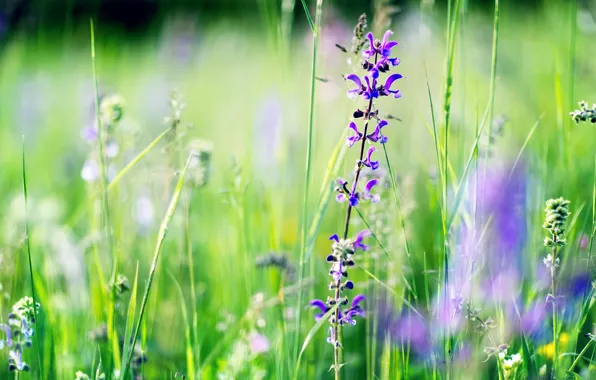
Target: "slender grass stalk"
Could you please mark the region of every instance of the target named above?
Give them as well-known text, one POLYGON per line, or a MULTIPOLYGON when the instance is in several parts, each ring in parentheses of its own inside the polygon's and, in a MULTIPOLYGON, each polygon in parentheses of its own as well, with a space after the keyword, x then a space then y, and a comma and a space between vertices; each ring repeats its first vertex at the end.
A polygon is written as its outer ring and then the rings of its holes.
MULTIPOLYGON (((443 241, 443 277, 442 281, 446 286, 449 282, 449 232, 447 228, 448 192, 448 178, 447 167, 448 169, 449 135, 453 74, 455 47, 461 4, 461 0, 456 0, 454 10, 451 9, 451 0, 449 2, 447 37, 448 36, 445 82, 444 103, 444 135, 442 168, 442 192, 443 206, 442 211, 443 241)), ((451 327, 450 325, 445 334, 445 343, 444 352, 446 363, 447 380, 452 377, 452 367, 451 363, 453 347, 452 348, 451 327)), ((448 296, 448 289, 444 289, 443 294, 444 299, 443 301, 449 316, 450 310, 448 296)))
POLYGON ((111 278, 109 283, 111 288, 108 306, 108 336, 111 343, 114 362, 117 368, 120 367, 120 357, 118 340, 116 335, 114 318, 115 314, 115 289, 112 285, 115 281, 118 269, 118 259, 117 254, 113 248, 113 242, 109 204, 107 167, 105 161, 102 124, 100 112, 100 102, 98 80, 96 64, 96 56, 94 26, 93 19, 90 19, 91 53, 92 68, 94 89, 95 112, 97 127, 97 135, 100 169, 101 173, 102 205, 104 231, 107 241, 108 254, 112 259, 112 265, 111 278))
MULTIPOLYGON (((154 251, 154 255, 150 269, 143 296, 139 315, 136 326, 132 335, 130 338, 131 344, 131 348, 135 346, 141 326, 152 285, 160 255, 169 225, 171 222, 183 188, 184 181, 192 155, 190 155, 181 173, 166 213, 160 227, 158 234, 156 246, 154 251)), ((124 380, 127 375, 127 370, 130 366, 132 355, 134 350, 131 350, 123 364, 122 375, 124 380)))
MULTIPOLYGON (((314 113, 316 86, 317 57, 321 28, 323 0, 317 0, 315 18, 317 26, 313 27, 311 18, 305 3, 302 1, 306 13, 313 30, 313 45, 311 66, 309 114, 305 163, 305 178, 303 192, 302 210, 301 231, 300 258, 299 262, 300 274, 299 281, 303 281, 305 277, 305 264, 306 252, 308 213, 311 170, 311 161, 314 119, 314 113)), ((296 367, 298 358, 298 346, 300 339, 302 313, 304 298, 304 290, 300 288, 298 297, 296 327, 294 343, 293 357, 296 367)))
POLYGON ((497 61, 498 55, 499 25, 499 0, 495 0, 494 10, 493 33, 491 68, 490 80, 489 97, 489 108, 488 131, 488 135, 487 144, 484 157, 485 161, 484 180, 485 180, 488 163, 490 148, 492 134, 494 105, 496 86, 497 61))
MULTIPOLYGON (((23 134, 22 141, 22 181, 25 212, 25 243, 27 251, 31 291, 34 310, 37 304, 33 267, 31 254, 28 209, 28 192, 26 170, 25 138, 23 134)), ((42 360, 41 362, 40 341, 42 337, 37 334, 36 350, 40 374, 40 378, 44 379, 42 360)), ((39 317, 33 318, 35 326, 38 326, 39 317)))
POLYGON ((577 365, 581 359, 594 342, 594 340, 590 339, 586 344, 582 350, 577 356, 571 365, 568 370, 568 372, 573 372, 574 369, 577 365))

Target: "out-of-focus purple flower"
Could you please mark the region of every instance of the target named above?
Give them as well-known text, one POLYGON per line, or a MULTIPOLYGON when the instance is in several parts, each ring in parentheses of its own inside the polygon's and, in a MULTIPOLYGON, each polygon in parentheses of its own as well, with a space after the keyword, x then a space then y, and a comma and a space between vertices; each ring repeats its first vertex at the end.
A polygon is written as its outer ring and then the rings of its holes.
POLYGON ((394 94, 394 98, 399 98, 402 96, 400 90, 394 90, 391 88, 394 82, 402 78, 402 75, 396 73, 389 76, 382 87, 379 91, 380 95, 383 96, 388 96, 392 94, 394 94))
POLYGON ((270 343, 268 339, 263 335, 256 332, 251 332, 248 337, 250 351, 255 355, 263 354, 269 351, 270 347, 270 343))
POLYGON ((379 121, 379 122, 375 128, 374 132, 368 135, 367 136, 368 139, 373 142, 379 142, 383 144, 387 142, 387 137, 381 134, 381 129, 387 125, 389 123, 385 120, 384 120, 379 121))
POLYGON ((97 128, 95 124, 91 124, 93 125, 89 125, 81 130, 81 138, 86 141, 89 142, 93 142, 97 141, 98 133, 97 128))
POLYGON ((363 135, 358 129, 356 123, 352 122, 351 121, 348 127, 348 128, 352 129, 355 135, 351 136, 347 137, 347 138, 346 142, 349 147, 351 147, 357 142, 362 139, 363 135))
POLYGON ((0 324, 0 329, 4 331, 5 337, 5 339, 0 339, 0 349, 2 349, 6 344, 7 348, 12 346, 12 330, 9 325, 4 324, 0 324))
POLYGON ((583 234, 578 238, 579 242, 579 247, 581 250, 585 250, 588 249, 590 241, 590 237, 588 235, 584 234, 583 234))
POLYGON ((373 170, 374 170, 378 169, 379 165, 379 161, 372 161, 371 157, 374 152, 375 152, 376 148, 373 146, 371 146, 368 150, 366 160, 362 163, 366 166, 369 167, 373 170))
POLYGON ((363 198, 367 200, 371 200, 373 203, 377 203, 380 199, 380 195, 378 194, 371 194, 371 192, 372 188, 378 184, 380 182, 376 179, 371 179, 366 184, 364 193, 363 198))
POLYGON ((355 250, 361 249, 359 250, 367 251, 369 248, 369 246, 362 243, 363 239, 367 237, 372 235, 372 233, 368 230, 364 230, 360 232, 359 232, 355 240, 354 239, 353 246, 355 250))
POLYGON ((547 309, 542 301, 538 301, 526 306, 522 303, 521 307, 522 309, 520 312, 520 328, 523 333, 527 336, 533 336, 539 333, 544 324, 545 320, 549 314, 549 309, 547 309))

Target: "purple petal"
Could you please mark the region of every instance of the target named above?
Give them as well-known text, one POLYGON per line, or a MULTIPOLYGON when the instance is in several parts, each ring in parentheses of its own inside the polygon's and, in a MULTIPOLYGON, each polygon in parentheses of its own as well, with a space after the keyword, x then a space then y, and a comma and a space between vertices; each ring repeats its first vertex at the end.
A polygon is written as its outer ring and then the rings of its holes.
POLYGON ((382 42, 382 45, 385 45, 387 42, 388 38, 392 35, 393 35, 393 32, 391 30, 387 30, 384 35, 382 42))
POLYGON ((372 146, 368 149, 367 156, 367 162, 370 162, 373 151, 374 153, 376 149, 374 146, 372 146))
POLYGON ((362 294, 358 294, 360 295, 355 296, 353 300, 352 299, 351 308, 353 309, 357 307, 358 307, 360 302, 366 299, 366 297, 362 294))
POLYGON ((362 86, 362 82, 360 78, 357 74, 352 73, 345 77, 346 80, 350 80, 354 82, 354 83, 358 88, 359 90, 362 86))
POLYGON ((381 129, 389 124, 388 123, 386 120, 381 120, 377 125, 378 128, 381 129))
POLYGON ((311 307, 315 307, 320 309, 323 314, 327 312, 328 310, 326 304, 322 300, 318 299, 315 299, 311 301, 310 300, 309 304, 311 307))
POLYGON ((338 193, 336 196, 336 201, 339 203, 344 203, 342 202, 346 201, 346 197, 345 194, 341 193, 338 193))
POLYGON ((391 63, 392 66, 398 66, 400 63, 401 62, 399 58, 391 58, 387 60, 391 63))
POLYGON ((388 77, 387 78, 384 85, 385 90, 389 91, 390 92, 395 92, 391 90, 391 88, 392 84, 397 80, 402 78, 402 75, 400 74, 394 73, 396 74, 393 74, 388 77))
POLYGON ((370 179, 365 186, 365 193, 370 194, 371 189, 378 184, 379 181, 376 179, 370 179))
POLYGON ((334 241, 339 242, 339 238, 337 234, 334 234, 330 236, 329 239, 330 240, 336 240, 334 241))
POLYGON ((362 240, 366 237, 370 236, 371 232, 367 230, 364 230, 359 233, 354 241, 353 245, 355 249, 361 249, 365 251, 369 248, 367 245, 362 244, 362 240))
POLYGON ((358 205, 358 196, 354 195, 350 195, 349 200, 349 202, 350 206, 355 207, 358 205))
POLYGON ((348 182, 342 178, 340 177, 338 177, 336 181, 337 182, 339 186, 343 187, 343 186, 347 185, 348 182))

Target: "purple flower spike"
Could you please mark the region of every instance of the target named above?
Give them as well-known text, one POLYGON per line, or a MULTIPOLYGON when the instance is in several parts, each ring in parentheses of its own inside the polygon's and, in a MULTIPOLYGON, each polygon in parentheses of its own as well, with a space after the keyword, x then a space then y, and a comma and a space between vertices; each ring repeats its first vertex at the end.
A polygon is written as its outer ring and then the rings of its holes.
POLYGON ((394 82, 399 79, 402 78, 402 74, 393 74, 388 77, 387 78, 385 83, 380 94, 383 96, 388 96, 393 93, 395 98, 400 98, 401 94, 400 90, 392 90, 391 87, 394 82))
POLYGON ((359 95, 363 94, 363 93, 366 89, 362 83, 362 82, 359 76, 355 74, 351 74, 347 76, 346 75, 345 79, 354 82, 356 88, 349 90, 348 91, 348 97, 353 98, 354 98, 359 95))
POLYGON ((379 165, 379 161, 372 161, 371 159, 372 153, 374 153, 376 149, 374 146, 371 146, 368 151, 366 160, 364 163, 365 166, 369 167, 373 170, 374 170, 378 169, 379 165))
POLYGON ((372 133, 366 136, 370 141, 383 143, 383 139, 384 137, 386 143, 386 137, 381 135, 381 129, 389 124, 386 120, 381 120, 377 125, 373 133, 372 133))
POLYGON ((330 236, 329 239, 329 240, 333 240, 337 242, 339 242, 339 236, 336 234, 334 234, 330 236))
POLYGON ((371 232, 367 230, 362 230, 357 236, 353 243, 354 250, 355 249, 360 249, 364 251, 368 251, 369 247, 368 245, 362 244, 362 240, 366 237, 370 236, 371 232))
POLYGON ((382 41, 381 45, 380 50, 381 55, 385 58, 389 58, 390 57, 392 48, 398 45, 398 42, 394 41, 388 41, 388 39, 393 33, 392 31, 388 30, 385 34, 382 41))
POLYGON ((368 49, 363 51, 363 56, 366 60, 370 58, 376 54, 376 50, 374 46, 374 37, 373 35, 370 31, 366 36, 369 41, 369 47, 368 49))
POLYGON ((364 199, 369 200, 370 200, 374 203, 375 203, 379 202, 380 198, 380 194, 371 194, 371 192, 372 188, 378 184, 380 182, 376 179, 372 179, 367 182, 367 183, 365 187, 364 195, 364 199))
MULTIPOLYGON (((351 147, 363 137, 363 135, 358 129, 356 123, 352 122, 351 121, 348 127, 354 131, 354 136, 351 136, 347 137, 346 142, 349 147, 351 147)), ((343 184, 340 185, 343 186, 343 184)))

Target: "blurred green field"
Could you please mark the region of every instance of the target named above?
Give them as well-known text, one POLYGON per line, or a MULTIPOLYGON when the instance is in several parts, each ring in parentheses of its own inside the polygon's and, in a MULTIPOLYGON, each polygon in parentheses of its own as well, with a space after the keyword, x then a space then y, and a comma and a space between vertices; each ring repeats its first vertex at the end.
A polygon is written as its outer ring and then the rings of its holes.
MULTIPOLYGON (((203 164, 189 168, 161 253, 133 359, 143 363, 133 368, 135 379, 291 379, 295 372, 294 349, 301 346, 314 323, 308 300, 328 296, 328 236, 341 230, 346 209, 329 198, 335 176, 349 177, 356 156, 348 149, 331 171, 355 104, 345 96, 346 85, 340 75, 352 72, 336 42, 349 47, 355 20, 345 18, 329 4, 325 4, 316 75, 311 181, 306 228, 314 245, 305 262, 305 277, 300 279, 301 219, 309 111, 312 39, 308 24, 294 24, 291 42, 279 34, 281 20, 253 17, 200 21, 189 15, 174 14, 144 37, 125 37, 101 24, 95 25, 96 61, 100 96, 118 94, 124 101, 123 116, 109 136, 118 143, 118 155, 110 161, 117 174, 172 124, 163 121, 175 111, 168 105, 173 90, 180 92, 186 104, 176 133, 170 129, 108 192, 112 245, 106 235, 101 181, 87 182, 80 177, 86 160, 98 149, 80 136, 95 120, 93 75, 88 24, 75 25, 69 34, 15 33, 0 49, 0 286, 0 323, 5 323, 13 303, 32 293, 24 227, 27 218, 36 297, 41 306, 31 349, 24 356, 32 371, 15 376, 4 363, 9 350, 0 350, 0 378, 70 379, 80 370, 94 378, 97 368, 109 378, 119 378, 124 338, 131 332, 130 310, 137 316, 154 254, 158 233, 195 139, 211 146, 206 184, 193 187, 192 182, 205 174, 203 164), (111 301, 110 278, 115 273, 126 276, 130 288, 111 301), (285 268, 257 266, 264 254, 286 254, 285 268), (29 196, 25 213, 22 178, 23 143, 29 196), (298 308, 302 308, 301 332, 295 331, 298 308), (304 304, 298 305, 298 289, 304 290, 304 304)), ((432 327, 443 286, 439 273, 443 270, 442 188, 432 131, 431 94, 438 129, 443 137, 446 45, 445 10, 428 6, 396 14, 390 23, 399 47, 402 99, 379 100, 380 109, 400 120, 391 120, 386 148, 402 206, 398 211, 390 183, 382 192, 382 205, 363 209, 363 219, 353 216, 353 232, 367 224, 379 239, 349 274, 359 293, 367 294, 367 317, 344 333, 344 379, 462 378, 506 378, 493 357, 486 361, 485 347, 509 344, 508 354, 523 353, 524 363, 511 378, 547 378, 551 370, 548 344, 553 338, 548 314, 532 336, 520 333, 512 316, 543 302, 548 292, 543 282, 544 201, 561 196, 571 201, 572 224, 561 260, 560 287, 570 286, 579 273, 594 280, 591 252, 580 239, 594 240, 596 131, 592 123, 575 124, 569 116, 579 101, 595 102, 596 64, 590 47, 596 32, 591 5, 560 4, 523 12, 507 1, 501 8, 493 117, 495 133, 486 166, 484 159, 488 125, 481 134, 478 155, 474 155, 475 137, 489 101, 494 16, 464 5, 456 37, 449 135, 448 211, 454 210, 460 180, 463 197, 450 234, 451 270, 466 261, 463 231, 474 230, 472 251, 488 256, 470 274, 470 294, 461 295, 494 319, 496 326, 489 334, 475 334, 473 324, 460 315, 463 326, 456 337, 452 375, 443 370, 441 339, 431 333, 433 346, 427 353, 405 338, 397 339, 390 315, 402 315, 415 307, 432 327), (504 209, 519 221, 520 245, 506 255, 498 249, 505 224, 476 225, 474 181, 504 175, 483 190, 503 200, 504 209), (503 298, 481 292, 492 261, 513 266, 521 273, 510 289, 502 278, 503 298), (509 184, 511 167, 524 185, 511 191, 509 184), (469 171, 465 170, 469 155, 475 157, 469 171)), ((591 290, 574 301, 567 299, 562 326, 558 379, 563 377, 592 334, 594 317, 591 290)), ((332 378, 333 350, 320 330, 309 343, 297 370, 298 379, 332 378)), ((594 351, 590 345, 573 369, 575 378, 595 378, 594 351)), ((382 152, 376 157, 388 169, 382 152)))

